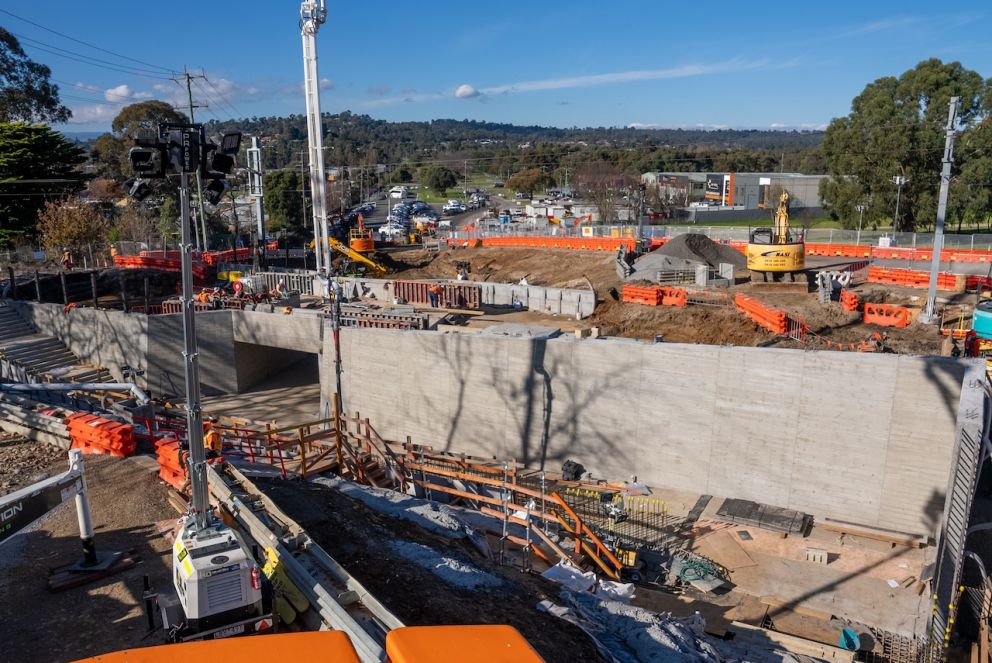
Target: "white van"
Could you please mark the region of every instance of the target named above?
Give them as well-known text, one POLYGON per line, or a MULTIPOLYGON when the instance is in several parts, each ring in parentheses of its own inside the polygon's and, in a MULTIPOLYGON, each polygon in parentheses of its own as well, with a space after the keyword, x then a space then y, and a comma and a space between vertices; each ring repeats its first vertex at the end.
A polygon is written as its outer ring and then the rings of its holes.
POLYGON ((394 198, 401 199, 405 198, 407 194, 407 188, 403 186, 397 186, 390 189, 390 197, 394 198))

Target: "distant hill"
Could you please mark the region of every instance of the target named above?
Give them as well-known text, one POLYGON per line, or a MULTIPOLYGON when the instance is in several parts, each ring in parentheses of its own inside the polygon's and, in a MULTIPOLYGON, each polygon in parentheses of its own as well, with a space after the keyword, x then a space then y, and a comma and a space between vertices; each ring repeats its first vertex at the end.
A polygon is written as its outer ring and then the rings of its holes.
MULTIPOLYGON (((518 125, 467 120, 442 119, 420 122, 390 122, 348 112, 337 114, 325 114, 323 119, 325 144, 329 149, 329 162, 338 165, 356 165, 374 163, 397 163, 404 160, 420 161, 447 155, 468 159, 528 151, 587 151, 613 152, 634 150, 642 153, 665 150, 688 154, 749 151, 780 155, 784 151, 800 152, 817 148, 823 141, 823 131, 787 131, 730 129, 712 130, 640 128, 562 128, 518 125)), ((305 149, 307 133, 305 116, 292 115, 287 117, 254 117, 207 124, 210 131, 239 130, 245 133, 264 137, 266 167, 280 167, 298 161, 301 149, 305 149)))
POLYGON ((82 131, 78 132, 68 131, 62 131, 61 133, 70 140, 84 143, 89 142, 94 140, 105 132, 95 131, 82 131))

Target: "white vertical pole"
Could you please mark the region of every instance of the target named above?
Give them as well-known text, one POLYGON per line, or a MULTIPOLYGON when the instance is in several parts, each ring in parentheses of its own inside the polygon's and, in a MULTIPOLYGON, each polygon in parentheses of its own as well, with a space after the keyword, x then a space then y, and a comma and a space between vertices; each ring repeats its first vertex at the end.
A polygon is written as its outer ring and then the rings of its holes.
POLYGON ((950 177, 953 160, 954 136, 954 128, 960 97, 952 97, 949 106, 948 118, 945 133, 945 146, 942 167, 934 238, 933 243, 930 276, 927 298, 924 310, 921 316, 921 321, 928 324, 933 324, 938 321, 935 309, 936 288, 942 247, 950 177))

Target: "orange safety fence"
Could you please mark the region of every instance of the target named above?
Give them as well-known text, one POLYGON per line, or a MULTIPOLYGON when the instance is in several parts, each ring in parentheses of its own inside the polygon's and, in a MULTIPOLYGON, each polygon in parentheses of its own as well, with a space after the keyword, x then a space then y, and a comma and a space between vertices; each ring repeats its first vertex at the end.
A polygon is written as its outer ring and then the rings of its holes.
MULTIPOLYGON (((872 247, 871 257, 876 258, 904 260, 919 260, 926 261, 932 259, 933 252, 931 248, 906 248, 884 247, 872 247)), ((940 261, 947 262, 992 263, 992 251, 975 249, 945 249, 941 250, 940 261)))
POLYGON ((133 426, 106 419, 85 413, 75 413, 66 418, 68 431, 72 442, 71 448, 80 450, 84 453, 105 454, 123 458, 133 455, 136 449, 136 443, 133 432, 133 426))
POLYGON ((512 237, 497 237, 481 238, 481 244, 485 247, 520 247, 543 248, 563 248, 567 249, 617 251, 621 245, 626 246, 628 250, 632 250, 636 244, 636 239, 632 238, 569 237, 519 236, 512 237))
MULTIPOLYGON (((867 281, 871 282, 917 288, 928 288, 930 277, 929 272, 915 270, 874 267, 869 267, 867 281)), ((937 275, 937 287, 941 290, 956 292, 965 292, 969 278, 965 275, 944 272, 937 275)))
MULTIPOLYGON (((119 255, 114 258, 114 266, 126 268, 142 268, 159 269, 165 271, 172 271, 179 272, 181 269, 181 263, 180 259, 150 257, 146 256, 123 256, 119 255)), ((197 280, 204 282, 210 280, 209 270, 202 264, 194 261, 192 268, 192 273, 197 280)))
POLYGON ((868 324, 900 328, 906 327, 910 324, 911 318, 910 310, 905 307, 891 305, 877 304, 865 302, 864 306, 863 323, 868 324))
POLYGON ((840 295, 840 300, 841 306, 845 311, 856 312, 859 308, 861 304, 861 298, 855 293, 849 290, 842 289, 840 295))

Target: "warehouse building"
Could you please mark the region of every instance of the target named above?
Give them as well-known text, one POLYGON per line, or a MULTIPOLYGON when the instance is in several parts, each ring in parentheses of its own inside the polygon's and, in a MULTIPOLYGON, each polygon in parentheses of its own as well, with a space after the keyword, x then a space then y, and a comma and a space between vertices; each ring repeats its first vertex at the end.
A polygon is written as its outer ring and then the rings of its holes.
POLYGON ((807 175, 796 173, 701 173, 679 172, 648 172, 641 175, 641 182, 649 186, 657 186, 659 194, 664 200, 672 200, 683 209, 685 216, 698 220, 722 218, 753 217, 755 210, 774 209, 777 203, 777 197, 783 188, 790 193, 790 209, 794 215, 802 217, 819 216, 822 212, 820 191, 826 175, 807 175))

